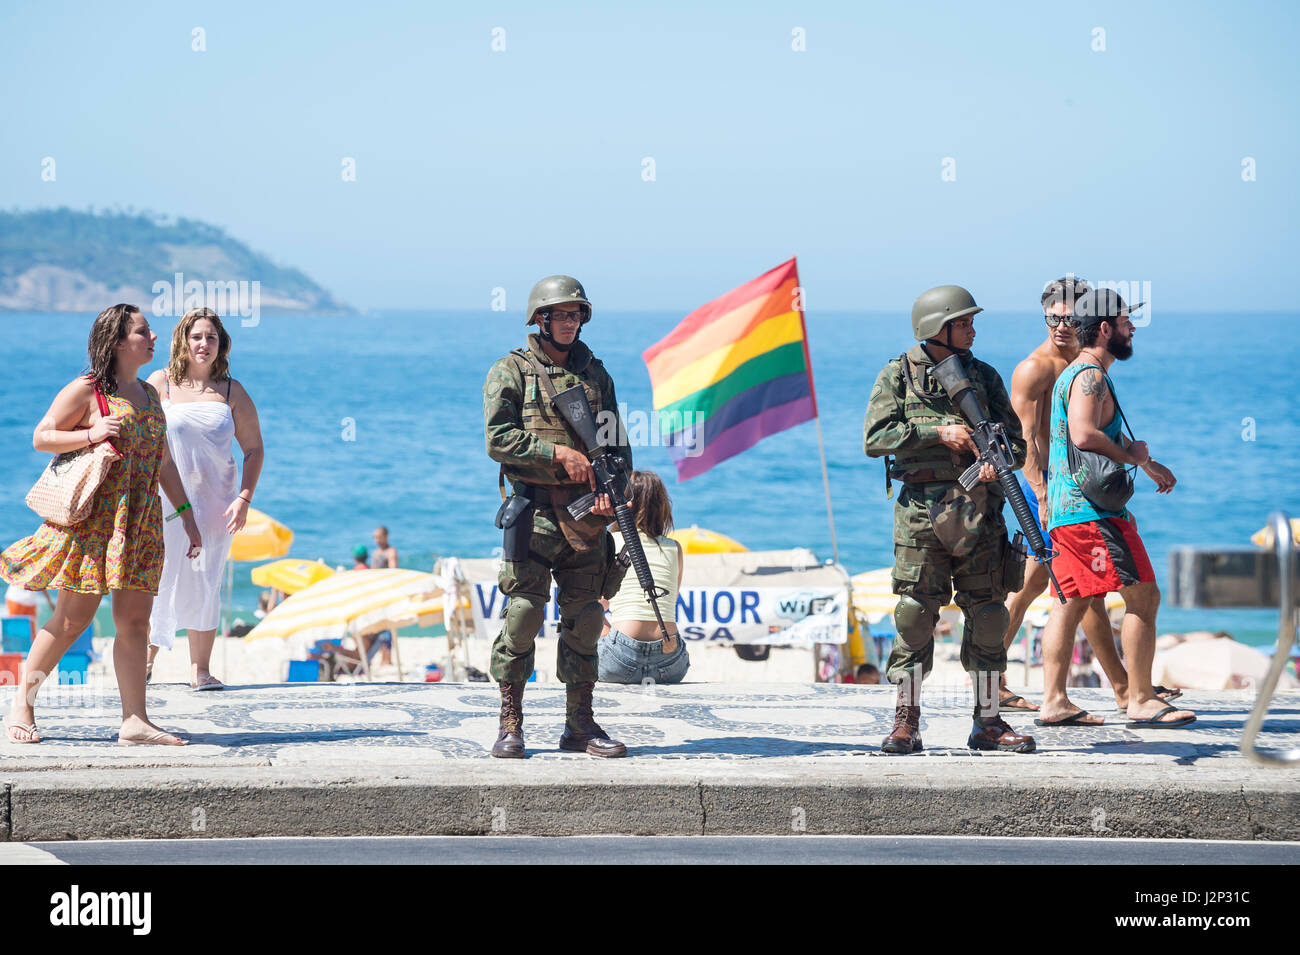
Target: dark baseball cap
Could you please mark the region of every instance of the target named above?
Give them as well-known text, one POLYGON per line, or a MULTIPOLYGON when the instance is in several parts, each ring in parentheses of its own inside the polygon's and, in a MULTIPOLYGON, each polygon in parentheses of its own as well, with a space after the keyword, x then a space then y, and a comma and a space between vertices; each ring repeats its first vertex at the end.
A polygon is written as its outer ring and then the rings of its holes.
POLYGON ((1143 307, 1146 303, 1140 303, 1131 306, 1126 304, 1117 292, 1107 288, 1095 288, 1083 293, 1075 300, 1073 316, 1081 327, 1090 327, 1105 321, 1113 321, 1122 313, 1127 312, 1132 313, 1143 307))

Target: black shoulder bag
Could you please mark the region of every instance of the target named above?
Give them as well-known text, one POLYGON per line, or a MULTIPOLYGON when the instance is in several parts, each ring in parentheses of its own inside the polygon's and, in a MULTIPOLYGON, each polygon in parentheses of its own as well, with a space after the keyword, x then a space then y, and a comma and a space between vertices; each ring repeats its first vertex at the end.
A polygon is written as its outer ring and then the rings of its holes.
MULTIPOLYGON (((1134 477, 1137 466, 1128 466, 1116 461, 1101 453, 1079 449, 1070 438, 1067 420, 1066 435, 1068 471, 1086 500, 1099 510, 1109 512, 1122 512, 1134 492, 1134 477)), ((1126 420, 1109 376, 1103 373, 1122 424, 1128 432, 1131 441, 1136 440, 1126 420)))

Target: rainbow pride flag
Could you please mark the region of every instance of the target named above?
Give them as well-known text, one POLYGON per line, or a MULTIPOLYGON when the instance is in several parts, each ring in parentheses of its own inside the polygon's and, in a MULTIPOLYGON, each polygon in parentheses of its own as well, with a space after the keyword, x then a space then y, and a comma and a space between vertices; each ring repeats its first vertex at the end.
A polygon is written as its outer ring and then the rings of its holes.
POLYGON ((753 446, 764 437, 817 417, 817 411, 795 258, 692 312, 666 337, 642 353, 649 371, 661 435, 674 460, 679 481, 684 481, 753 446))

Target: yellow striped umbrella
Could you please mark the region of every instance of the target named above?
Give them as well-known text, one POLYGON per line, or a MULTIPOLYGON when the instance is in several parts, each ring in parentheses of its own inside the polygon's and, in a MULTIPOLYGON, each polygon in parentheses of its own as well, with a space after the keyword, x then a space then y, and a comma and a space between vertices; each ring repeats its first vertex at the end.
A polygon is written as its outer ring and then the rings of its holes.
POLYGON ((321 560, 312 561, 290 558, 286 558, 254 567, 251 572, 251 580, 256 585, 275 589, 287 594, 295 594, 317 582, 333 575, 335 571, 321 560))
MULTIPOLYGON (((416 620, 416 625, 420 627, 428 627, 443 624, 445 619, 444 608, 445 594, 440 592, 435 596, 424 598, 417 602, 413 609, 416 620)), ((469 596, 461 598, 461 609, 470 610, 472 606, 469 596)))
POLYGON ((305 643, 319 639, 340 637, 346 634, 356 636, 413 625, 417 621, 416 608, 421 602, 438 591, 437 581, 433 574, 407 569, 368 569, 339 572, 291 596, 269 613, 245 638, 248 642, 271 637, 294 638, 305 643))

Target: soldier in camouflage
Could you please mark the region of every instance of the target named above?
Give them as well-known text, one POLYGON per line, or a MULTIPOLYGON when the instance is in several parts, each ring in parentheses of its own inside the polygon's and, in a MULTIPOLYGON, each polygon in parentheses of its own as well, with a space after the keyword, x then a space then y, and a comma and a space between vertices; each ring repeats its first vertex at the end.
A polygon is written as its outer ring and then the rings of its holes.
POLYGON ((875 382, 866 415, 863 447, 868 456, 885 458, 887 494, 894 478, 902 483, 895 506, 893 591, 899 597, 893 614, 897 636, 887 665, 887 678, 899 687, 894 727, 881 746, 885 753, 902 754, 920 751, 920 683, 933 666, 934 631, 940 609, 955 595, 964 617, 960 658, 975 687, 974 727, 967 744, 974 749, 1032 752, 1034 739, 1018 734, 998 716, 998 674, 1007 667, 1003 638, 1008 620, 1003 598, 1021 587, 1024 558, 1012 553, 1002 515, 1003 493, 991 465, 985 464, 974 489, 966 493, 956 479, 976 460, 977 450, 963 417, 931 372, 935 364, 956 353, 961 356, 976 392, 991 421, 1003 423, 1019 466, 1026 450, 1019 423, 997 371, 969 354, 974 338, 973 316, 981 311, 968 291, 956 286, 941 286, 923 293, 914 303, 911 322, 918 344, 886 365, 875 382))
POLYGON ((606 528, 614 513, 606 496, 587 518, 571 519, 565 505, 596 487, 590 461, 580 440, 550 401, 550 395, 580 384, 587 395, 603 441, 607 434, 631 472, 631 454, 618 413, 613 380, 578 335, 591 316, 591 305, 580 282, 567 276, 552 276, 539 281, 529 296, 526 325, 540 328, 527 336, 527 346, 511 352, 491 366, 483 390, 486 444, 489 456, 500 464, 503 490, 508 481, 512 492, 497 519, 506 529, 506 549, 498 581, 505 599, 502 627, 493 645, 490 669, 502 692, 499 734, 492 756, 524 758, 522 703, 523 688, 534 668, 534 642, 543 625, 553 577, 558 588, 559 622, 557 677, 567 685, 566 723, 559 747, 605 757, 622 757, 627 749, 593 721, 592 694, 597 674, 597 645, 604 615, 600 599, 616 593, 624 572, 615 564, 612 538, 606 528))

